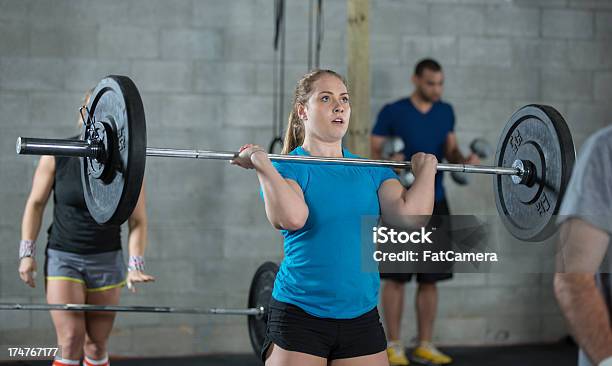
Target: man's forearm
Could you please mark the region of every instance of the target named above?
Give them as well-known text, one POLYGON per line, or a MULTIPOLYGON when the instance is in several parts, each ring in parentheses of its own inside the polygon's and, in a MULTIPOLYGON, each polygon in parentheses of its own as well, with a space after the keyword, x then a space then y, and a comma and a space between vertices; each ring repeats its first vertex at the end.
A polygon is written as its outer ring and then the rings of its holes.
POLYGON ((609 315, 604 299, 596 286, 593 274, 581 273, 556 273, 554 283, 555 293, 562 310, 569 324, 573 335, 581 347, 592 361, 596 365, 606 358, 612 356, 612 334, 609 315))

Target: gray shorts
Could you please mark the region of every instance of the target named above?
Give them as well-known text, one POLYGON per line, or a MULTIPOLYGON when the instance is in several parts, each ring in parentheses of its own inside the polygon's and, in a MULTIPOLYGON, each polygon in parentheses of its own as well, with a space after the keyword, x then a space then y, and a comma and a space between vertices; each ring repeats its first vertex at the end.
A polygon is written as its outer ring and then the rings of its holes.
POLYGON ((96 254, 79 254, 51 249, 47 249, 46 253, 45 270, 45 280, 64 280, 83 284, 88 292, 102 291, 119 287, 123 287, 126 283, 126 266, 123 259, 122 251, 120 250, 96 254))

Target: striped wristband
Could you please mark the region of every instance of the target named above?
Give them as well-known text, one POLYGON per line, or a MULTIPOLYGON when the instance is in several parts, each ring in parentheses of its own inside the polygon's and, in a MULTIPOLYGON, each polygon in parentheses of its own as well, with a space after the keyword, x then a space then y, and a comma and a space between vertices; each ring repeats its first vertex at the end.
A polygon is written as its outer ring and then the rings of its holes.
POLYGON ((35 257, 36 247, 35 241, 33 240, 21 240, 20 242, 19 255, 19 259, 21 259, 25 257, 35 257))
POLYGON ((130 255, 129 258, 128 267, 128 271, 132 271, 136 270, 140 271, 144 271, 145 265, 145 261, 143 256, 137 256, 139 255, 134 256, 130 255))

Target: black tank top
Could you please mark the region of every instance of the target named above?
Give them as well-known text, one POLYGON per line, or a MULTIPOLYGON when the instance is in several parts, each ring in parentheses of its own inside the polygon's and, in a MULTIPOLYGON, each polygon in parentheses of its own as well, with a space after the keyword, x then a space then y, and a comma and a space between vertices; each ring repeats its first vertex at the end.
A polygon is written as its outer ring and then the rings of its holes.
POLYGON ((80 159, 64 157, 55 157, 55 178, 53 190, 54 206, 53 221, 48 230, 48 248, 81 254, 93 254, 112 251, 121 249, 120 225, 100 225, 92 218, 86 206, 80 175, 80 159))

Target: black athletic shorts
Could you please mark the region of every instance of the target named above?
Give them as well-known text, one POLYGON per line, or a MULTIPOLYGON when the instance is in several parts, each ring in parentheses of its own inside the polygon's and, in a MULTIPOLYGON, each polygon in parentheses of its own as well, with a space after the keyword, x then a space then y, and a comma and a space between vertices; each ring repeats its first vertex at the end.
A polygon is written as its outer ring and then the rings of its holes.
POLYGON ((350 319, 344 319, 322 318, 311 315, 294 305, 278 301, 272 298, 269 307, 266 337, 262 350, 261 359, 265 362, 267 352, 272 343, 286 350, 309 354, 331 360, 363 356, 378 353, 385 350, 387 346, 386 337, 376 307, 361 316, 350 319))
MULTIPOLYGON (((446 235, 451 239, 451 228, 446 229, 434 220, 442 221, 435 217, 437 216, 442 217, 448 217, 450 214, 446 199, 434 203, 432 223, 431 221, 430 225, 440 228, 431 236, 442 235, 446 235)), ((420 273, 416 274, 416 279, 418 283, 434 283, 439 281, 451 279, 453 275, 451 271, 443 273, 420 273)), ((402 283, 410 281, 414 274, 412 273, 384 273, 380 272, 380 278, 384 280, 390 280, 402 283)), ((436 243, 440 243, 442 241, 433 239, 436 243)), ((451 220, 446 220, 445 222, 449 222, 451 220)))

